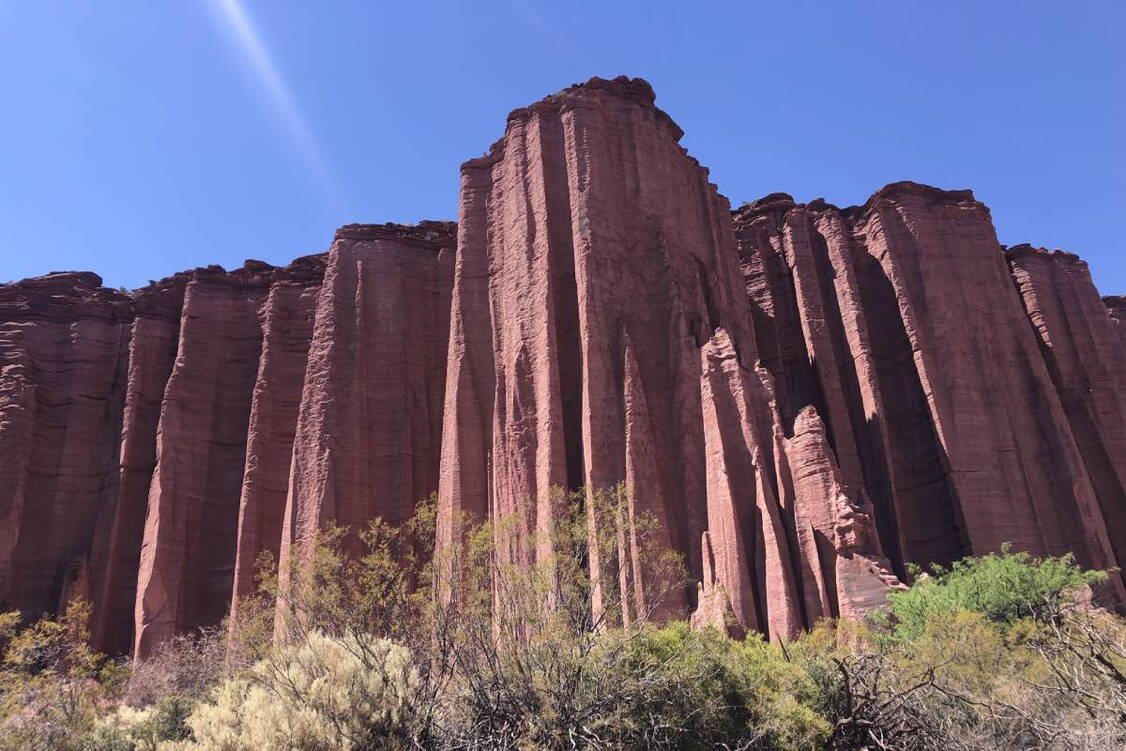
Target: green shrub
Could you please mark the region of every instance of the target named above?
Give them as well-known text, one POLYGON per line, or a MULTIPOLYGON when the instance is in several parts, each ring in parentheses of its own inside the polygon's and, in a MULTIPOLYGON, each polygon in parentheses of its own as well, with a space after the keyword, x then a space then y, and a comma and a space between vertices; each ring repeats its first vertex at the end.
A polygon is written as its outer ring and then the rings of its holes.
POLYGON ((646 631, 630 643, 625 678, 639 686, 632 700, 615 719, 621 728, 633 729, 639 747, 698 749, 732 746, 762 749, 819 749, 829 732, 829 724, 812 709, 816 699, 816 686, 799 666, 789 662, 781 650, 753 634, 741 642, 711 629, 700 631, 680 622, 646 631))
POLYGON ((995 624, 1009 625, 1023 618, 1035 618, 1047 613, 1054 613, 1087 586, 1105 580, 1105 572, 1085 571, 1076 565, 1071 555, 1034 559, 1025 552, 1011 553, 1007 547, 1000 553, 957 561, 949 571, 935 566, 931 575, 919 576, 910 588, 890 593, 888 611, 893 621, 895 638, 911 640, 923 633, 928 618, 933 615, 970 611, 979 613, 995 624))

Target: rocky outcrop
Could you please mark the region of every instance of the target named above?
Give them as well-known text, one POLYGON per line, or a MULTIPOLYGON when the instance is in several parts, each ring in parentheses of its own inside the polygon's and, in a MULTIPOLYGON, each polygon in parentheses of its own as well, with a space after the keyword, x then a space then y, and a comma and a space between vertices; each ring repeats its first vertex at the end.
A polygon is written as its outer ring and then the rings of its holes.
MULTIPOLYGON (((356 529, 379 517, 393 524, 410 517, 416 504, 436 492, 453 262, 455 227, 450 223, 426 222, 416 225, 349 225, 337 231, 318 301, 293 448, 293 462, 280 532, 283 581, 293 556, 307 555, 318 531, 328 523, 356 529)), ((240 568, 253 564, 253 557, 240 550, 240 568)))
MULTIPOLYGON (((550 527, 552 487, 607 489, 623 483, 636 503, 633 513, 651 515, 660 525, 669 547, 684 553, 698 579, 701 569, 700 540, 707 525, 699 350, 722 325, 735 345, 754 350, 735 264, 728 207, 703 170, 678 143, 680 131, 667 115, 653 106, 653 92, 644 81, 594 79, 511 114, 504 138, 484 157, 463 164, 456 292, 439 509, 445 531, 461 513, 521 518, 506 554, 515 559, 535 555, 534 531, 550 527)), ((644 583, 644 571, 604 572, 602 582, 618 577, 644 583)), ((670 610, 685 613, 690 593, 678 593, 670 610)))
POLYGON ((1102 298, 1105 305, 1112 323, 1122 343, 1124 348, 1126 348, 1126 296, 1109 296, 1102 298))
MULTIPOLYGON (((1085 264, 1072 254, 998 245, 988 210, 969 193, 896 182, 851 209, 775 193, 732 212, 701 166, 679 144, 681 133, 640 79, 589 80, 510 114, 503 138, 484 156, 462 165, 459 224, 349 225, 338 230, 330 251, 277 268, 255 260, 232 272, 214 266, 183 272, 128 294, 103 288, 96 274, 67 271, 0 286, 0 609, 18 608, 30 619, 80 597, 94 600, 92 631, 97 648, 143 658, 173 634, 216 624, 255 587, 255 563, 264 552, 282 561, 282 577, 306 561, 318 529, 406 519, 421 499, 438 492, 438 545, 450 545, 473 520, 510 520, 498 541, 505 560, 528 563, 545 554, 559 488, 587 491, 588 519, 619 545, 612 561, 591 555, 595 603, 616 619, 636 618, 669 582, 647 561, 635 521, 655 520, 659 547, 682 555, 692 581, 667 595, 656 615, 784 641, 827 616, 861 616, 907 579, 908 563, 943 563, 1010 544, 1038 555, 1073 553, 1085 567, 1120 566, 1126 550, 1126 301, 1097 295, 1085 264), (599 504, 608 494, 621 505, 604 515, 599 504)), ((1126 603, 1120 578, 1099 594, 1111 605, 1126 603)))
POLYGON ((1122 348, 1116 321, 1107 315, 1107 308, 1096 291, 1086 264, 1073 254, 1021 245, 1008 248, 1006 257, 1026 311, 1038 337, 1041 353, 1059 397, 1084 465, 1091 480, 1113 550, 1126 553, 1126 349, 1122 348))
POLYGON ((843 483, 871 499, 880 545, 901 575, 907 562, 946 561, 999 548, 1004 541, 1041 555, 1073 551, 1086 566, 1115 566, 1116 556, 1072 427, 1013 284, 986 208, 967 191, 945 191, 909 183, 896 183, 877 192, 864 206, 841 210, 820 200, 803 207, 777 194, 740 209, 736 216, 739 247, 756 329, 770 346, 764 361, 778 383, 780 412, 788 435, 796 412, 809 403, 824 417, 826 437, 839 464, 843 483))
POLYGON ((279 555, 295 434, 313 328, 315 308, 324 274, 325 255, 300 258, 275 276, 259 316, 262 330, 262 348, 251 402, 245 463, 239 505, 234 576, 231 601, 233 611, 240 599, 257 593, 256 564, 261 554, 268 552, 276 562, 279 555))
POLYGON ((0 286, 0 610, 18 609, 28 617, 64 608, 67 596, 89 596, 91 586, 97 587, 100 578, 89 571, 90 556, 105 557, 110 539, 95 535, 100 516, 112 507, 117 488, 117 439, 120 434, 129 338, 130 305, 128 296, 101 287, 101 279, 93 273, 67 271, 0 286))
POLYGON ((91 630, 95 647, 115 655, 131 650, 137 577, 150 484, 156 465, 156 438, 165 388, 176 358, 184 291, 192 275, 185 273, 149 285, 133 294, 133 319, 129 336, 128 370, 125 385, 124 411, 118 456, 120 462, 116 502, 104 518, 104 526, 97 535, 107 540, 104 558, 94 562, 93 567, 102 574, 99 589, 91 594, 95 608, 91 630))
POLYGON ((231 595, 240 493, 245 462, 250 409, 262 343, 262 330, 257 312, 269 293, 270 269, 250 266, 228 274, 221 269, 198 270, 185 290, 177 357, 165 389, 156 439, 156 465, 151 483, 140 563, 136 609, 136 653, 141 656, 175 633, 218 624, 227 611, 231 595))

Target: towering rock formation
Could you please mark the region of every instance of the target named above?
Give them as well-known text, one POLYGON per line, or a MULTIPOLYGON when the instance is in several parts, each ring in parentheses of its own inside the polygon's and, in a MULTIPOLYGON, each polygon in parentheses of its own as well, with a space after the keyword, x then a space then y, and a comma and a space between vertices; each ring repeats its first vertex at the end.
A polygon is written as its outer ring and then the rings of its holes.
POLYGON ((156 439, 156 466, 150 487, 136 602, 136 653, 146 655, 154 645, 181 631, 218 624, 227 611, 231 593, 239 504, 247 442, 247 431, 262 338, 258 311, 269 291, 270 269, 252 265, 229 274, 218 268, 197 271, 185 291, 177 358, 167 382, 156 439))
MULTIPOLYGON (((707 181, 707 173, 678 143, 681 133, 666 114, 653 106, 653 92, 643 80, 592 80, 510 114, 504 138, 486 156, 463 165, 459 242, 439 511, 442 538, 450 539, 460 517, 520 517, 522 525, 507 554, 517 560, 534 554, 533 533, 550 525, 552 486, 587 487, 595 491, 624 483, 633 513, 651 515, 665 531, 667 546, 680 552, 709 597, 726 598, 739 628, 771 629, 786 637, 803 623, 794 568, 794 510, 781 507, 777 487, 774 397, 771 374, 761 368, 727 203, 707 181)), ((666 612, 682 614, 697 604, 692 590, 674 598, 666 612)), ((617 576, 647 587, 645 571, 626 570, 617 576)), ((636 568, 636 556, 626 554, 626 569, 636 568)), ((801 407, 808 393, 794 394, 801 407)), ((849 454, 850 469, 860 461, 849 454)))
MULTIPOLYGON (((775 193, 731 212, 644 81, 591 79, 510 114, 503 139, 462 167, 460 223, 343 226, 328 253, 276 268, 253 260, 234 272, 212 266, 174 275, 128 295, 103 288, 96 274, 69 271, 0 286, 0 609, 20 609, 27 618, 61 610, 75 596, 94 599, 93 635, 97 648, 144 657, 173 634, 216 623, 254 587, 254 563, 263 552, 300 566, 322 525, 363 526, 376 516, 397 522, 437 489, 440 546, 456 541, 466 521, 513 518, 513 532, 500 540, 506 560, 529 563, 545 553, 559 488, 626 491, 622 514, 660 522, 660 545, 682 554, 694 583, 666 599, 661 614, 784 640, 824 616, 863 614, 906 577, 907 563, 946 562, 1011 544, 1038 555, 1072 552, 1087 567, 1126 563, 1126 300, 1098 297, 1085 265, 1073 255, 1021 246, 1001 251, 987 209, 970 194, 899 182, 879 190, 864 206, 845 209, 775 193)), ((597 604, 622 602, 616 617, 634 618, 662 582, 629 532, 618 534, 616 564, 592 555, 597 604)), ((1109 603, 1126 603, 1120 578, 1101 593, 1109 603)), ((619 521, 588 504, 596 529, 619 521)))
POLYGON ((1094 287, 1086 264, 1073 254, 1021 245, 1009 248, 1006 255, 1025 308, 1038 337, 1043 358, 1058 394, 1097 498, 1113 549, 1126 554, 1126 354, 1115 323, 1094 287))
MULTIPOLYGON (((293 447, 293 463, 282 525, 280 554, 283 576, 289 571, 289 557, 306 553, 317 532, 326 522, 359 529, 378 516, 394 524, 410 517, 417 502, 436 492, 453 262, 454 225, 425 221, 416 226, 390 225, 349 225, 337 231, 319 298, 293 447)), ((240 550, 240 568, 254 562, 240 550)))
POLYGON ((156 465, 156 439, 164 391, 175 361, 185 288, 192 274, 183 273, 149 285, 133 294, 133 318, 129 340, 128 368, 119 455, 120 467, 116 503, 103 516, 103 525, 97 536, 107 539, 105 560, 94 561, 94 569, 103 572, 99 588, 91 594, 95 608, 91 630, 95 647, 116 655, 131 649, 137 577, 150 484, 156 465))
POLYGON ((261 553, 270 553, 276 561, 279 554, 294 439, 313 327, 315 307, 324 274, 325 255, 299 258, 276 275, 261 311, 262 347, 250 410, 246 456, 239 507, 232 604, 256 591, 256 561, 261 553))
POLYGON ((878 192, 862 207, 840 210, 822 201, 799 207, 786 196, 774 195, 741 209, 737 216, 740 251, 756 329, 769 347, 765 361, 778 381, 784 426, 808 403, 825 416, 827 436, 837 458, 844 483, 872 498, 882 545, 902 574, 904 562, 946 561, 999 548, 1005 541, 1040 555, 1073 551, 1086 566, 1115 566, 1116 557, 1071 426, 1022 307, 986 210, 968 191, 946 191, 900 182, 878 192))
POLYGON ((57 273, 0 286, 0 610, 17 609, 29 616, 64 608, 69 596, 91 596, 90 555, 104 555, 109 538, 93 536, 101 513, 112 505, 117 486, 117 439, 120 434, 129 338, 130 305, 127 296, 101 287, 101 279, 93 273, 57 273))
POLYGON ((727 203, 707 181, 707 174, 679 145, 680 130, 653 104, 653 92, 642 80, 593 80, 510 114, 505 135, 486 156, 463 164, 457 277, 439 511, 445 533, 459 513, 499 518, 519 514, 522 522, 507 554, 517 560, 534 554, 533 535, 550 524, 552 487, 607 489, 624 482, 637 507, 660 521, 670 547, 684 552, 698 573, 706 511, 698 350, 721 325, 753 351, 736 273, 727 203))

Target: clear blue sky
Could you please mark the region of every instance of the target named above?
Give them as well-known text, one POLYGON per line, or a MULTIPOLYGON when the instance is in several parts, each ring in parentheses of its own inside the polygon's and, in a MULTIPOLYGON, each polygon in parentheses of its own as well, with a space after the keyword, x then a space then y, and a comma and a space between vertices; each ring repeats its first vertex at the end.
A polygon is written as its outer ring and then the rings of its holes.
POLYGON ((340 223, 456 218, 458 166, 502 135, 506 112, 589 76, 645 76, 657 90, 658 102, 686 131, 684 142, 734 204, 780 190, 804 201, 820 196, 840 205, 860 202, 881 185, 904 178, 948 188, 970 187, 991 206, 1001 241, 1068 248, 1087 258, 1103 293, 1126 293, 1126 2, 1039 2, 880 0, 845 2, 634 2, 245 0, 0 0, 0 281, 62 269, 95 269, 110 285, 134 287, 178 270, 217 262, 231 269, 250 256, 277 263, 326 248, 340 223))

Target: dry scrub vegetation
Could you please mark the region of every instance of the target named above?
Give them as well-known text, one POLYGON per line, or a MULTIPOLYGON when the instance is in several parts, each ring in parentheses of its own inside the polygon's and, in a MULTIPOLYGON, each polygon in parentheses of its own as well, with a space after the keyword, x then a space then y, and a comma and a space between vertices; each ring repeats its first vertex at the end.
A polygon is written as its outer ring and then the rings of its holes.
POLYGON ((89 606, 76 602, 63 615, 20 627, 18 613, 0 616, 0 749, 212 751, 370 749, 888 749, 903 751, 1003 749, 1105 749, 1126 747, 1126 623, 1089 602, 1105 573, 1081 571, 1069 558, 1037 560, 1008 550, 922 575, 866 622, 825 621, 792 643, 772 645, 753 635, 743 640, 655 618, 670 595, 688 585, 679 561, 660 550, 658 528, 636 515, 621 488, 597 494, 555 494, 549 531, 517 518, 494 525, 463 525, 462 541, 434 559, 434 504, 425 503, 408 523, 394 528, 378 520, 362 531, 324 529, 305 565, 279 575, 272 561, 261 562, 260 594, 240 604, 238 621, 216 630, 178 637, 142 665, 118 664, 87 649, 89 606), (644 570, 644 588, 632 575, 644 570))

